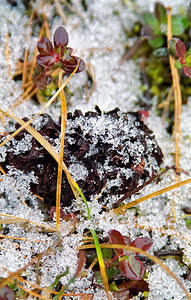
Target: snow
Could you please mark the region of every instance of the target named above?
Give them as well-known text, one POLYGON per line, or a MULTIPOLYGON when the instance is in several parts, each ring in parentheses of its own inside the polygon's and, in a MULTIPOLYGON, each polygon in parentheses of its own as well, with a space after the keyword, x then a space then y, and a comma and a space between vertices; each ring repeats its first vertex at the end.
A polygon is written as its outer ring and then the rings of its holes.
MULTIPOLYGON (((100 237, 107 237, 107 232, 112 229, 116 229, 133 240, 138 236, 147 236, 152 238, 154 243, 150 252, 159 250, 163 248, 174 249, 182 248, 184 255, 184 265, 173 259, 166 259, 164 262, 183 283, 187 290, 191 288, 191 283, 183 278, 191 261, 191 246, 190 230, 185 224, 184 215, 181 210, 181 206, 190 206, 190 185, 185 186, 176 192, 170 192, 146 201, 136 207, 139 213, 137 218, 133 209, 125 211, 123 215, 115 215, 110 212, 101 212, 102 208, 96 199, 93 205, 91 213, 92 217, 91 221, 87 219, 86 207, 80 198, 71 209, 81 212, 75 233, 71 234, 73 227, 73 222, 61 222, 60 234, 49 232, 48 227, 55 227, 55 220, 51 222, 46 220, 35 195, 31 194, 29 186, 31 182, 37 182, 33 173, 27 175, 11 167, 6 175, 0 175, 0 213, 12 215, 29 220, 23 223, 1 224, 1 234, 8 232, 9 236, 23 238, 24 240, 2 238, 0 247, 0 277, 5 278, 10 274, 2 268, 15 272, 29 263, 36 254, 44 252, 50 247, 52 252, 42 255, 41 264, 41 287, 48 287, 53 283, 57 275, 63 272, 69 267, 69 274, 61 279, 61 283, 66 284, 75 272, 78 260, 76 248, 82 244, 83 234, 88 228, 94 228, 100 237), (172 223, 168 217, 172 215, 171 204, 174 200, 177 223, 172 223), (59 240, 61 249, 55 249, 59 240), (40 224, 47 229, 43 231, 40 224), (24 202, 29 201, 30 206, 24 202)), ((83 10, 79 0, 74 0, 73 4, 75 9, 81 14, 82 18, 74 14, 69 17, 66 27, 70 37, 69 46, 75 47, 75 54, 80 56, 95 69, 95 76, 96 86, 88 102, 84 91, 81 87, 85 85, 87 74, 83 72, 73 77, 68 84, 68 88, 73 95, 70 100, 70 110, 73 111, 77 108, 83 111, 94 110, 95 105, 99 106, 101 110, 107 111, 118 106, 123 112, 136 111, 140 108, 135 102, 142 97, 139 67, 134 61, 127 61, 120 65, 120 59, 123 53, 123 45, 127 42, 122 26, 131 27, 143 10, 153 10, 154 0, 146 0, 126 1, 110 0, 88 1, 88 8, 87 13, 83 10), (114 9, 119 14, 113 14, 114 9)), ((4 107, 12 110, 17 117, 29 117, 40 110, 41 105, 37 105, 31 100, 22 103, 14 108, 15 101, 22 98, 21 81, 15 81, 9 76, 8 67, 13 75, 18 60, 23 57, 24 49, 28 46, 26 41, 28 18, 24 13, 24 7, 20 0, 17 1, 18 6, 14 8, 9 5, 6 0, 0 0, 0 34, 1 38, 0 53, 0 108, 4 107), (8 47, 10 53, 9 62, 6 61, 5 54, 6 36, 9 32, 8 47)), ((187 298, 174 280, 167 275, 159 266, 155 265, 149 271, 148 280, 150 291, 148 300, 158 300, 171 299, 182 300, 187 298)), ((164 155, 164 166, 173 164, 174 143, 171 136, 166 133, 165 125, 156 115, 153 107, 147 120, 148 127, 152 129, 164 155)), ((190 155, 191 151, 191 104, 190 99, 187 105, 183 105, 181 125, 182 133, 180 167, 191 173, 190 155)), ((101 288, 94 289, 90 287, 92 274, 89 270, 85 278, 79 278, 70 287, 70 291, 81 292, 87 287, 86 293, 94 294, 94 299, 107 299, 105 292, 101 288)), ((168 171, 159 182, 151 184, 138 194, 132 196, 131 201, 175 183, 174 171, 168 171)), ((115 147, 116 137, 110 129, 112 120, 108 118, 107 123, 100 117, 96 123, 92 117, 92 130, 95 138, 94 144, 98 135, 105 130, 108 139, 115 147)), ((50 30, 52 34, 56 27, 63 23, 59 16, 54 17, 54 4, 47 3, 43 8, 50 22, 50 30)), ((88 175, 85 166, 80 167, 75 160, 69 170, 74 175, 74 179, 79 179, 88 175)), ((26 151, 30 146, 31 136, 26 134, 23 143, 18 143, 14 139, 14 150, 15 154, 26 151)), ((45 111, 57 121, 60 114, 60 104, 58 102, 45 111)), ((165 5, 172 5, 174 13, 185 6, 185 1, 181 0, 172 1, 168 0, 165 5)), ((0 132, 12 130, 15 124, 4 117, 4 124, 0 121, 0 132)), ((35 268, 31 267, 26 269, 27 279, 36 284, 35 268)), ((32 36, 29 48, 31 54, 37 42, 38 32, 37 28, 36 35, 32 36)), ((139 157, 142 152, 142 146, 138 144, 133 146, 131 151, 139 157)), ((7 147, 0 147, 0 162, 5 160, 7 147)), ((136 136, 137 132, 133 132, 129 126, 125 127, 121 120, 121 124, 126 135, 130 132, 136 136)), ((35 0, 32 6, 40 11, 40 0, 35 0)), ((117 178, 117 182, 111 180, 107 188, 120 184, 117 178)), ((100 169, 100 174, 110 167, 106 160, 104 168, 100 169)), ((93 144, 88 151, 92 156, 96 151, 93 144)), ((130 170, 122 170, 127 178, 132 175, 130 170)), ((41 124, 39 117, 34 123, 37 130, 41 124)), ((151 174, 150 165, 154 162, 150 160, 145 164, 151 174)), ((116 201, 116 196, 110 196, 110 205, 116 201)), ((96 197, 92 197, 89 205, 91 206, 96 197)), ((72 124, 68 123, 68 130, 72 130, 72 124)), ((59 153, 59 140, 55 148, 59 153)), ((9 217, 0 215, 4 221, 9 217)), ((188 178, 183 174, 181 180, 188 178)), ((123 143, 122 137, 117 137, 123 143)), ((81 122, 79 118, 74 122, 81 122)))

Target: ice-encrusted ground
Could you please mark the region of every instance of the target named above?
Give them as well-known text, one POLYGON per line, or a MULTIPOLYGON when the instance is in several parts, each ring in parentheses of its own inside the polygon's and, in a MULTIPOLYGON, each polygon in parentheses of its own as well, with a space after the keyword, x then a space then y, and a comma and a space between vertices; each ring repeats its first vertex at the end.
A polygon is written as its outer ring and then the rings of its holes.
MULTIPOLYGON (((85 85, 87 73, 83 72, 73 77, 67 86, 73 94, 71 100, 71 110, 80 109, 84 112, 93 109, 96 104, 102 110, 107 110, 118 107, 123 111, 136 111, 139 107, 134 103, 142 95, 139 68, 134 61, 127 61, 119 67, 119 63, 123 50, 123 45, 127 42, 121 26, 130 27, 143 10, 153 10, 154 0, 142 1, 144 0, 129 1, 109 0, 87 1, 88 9, 84 11, 79 0, 74 0, 73 4, 76 11, 80 13, 81 17, 74 14, 69 17, 66 27, 70 39, 69 43, 84 60, 92 65, 95 73, 96 87, 88 102, 85 95, 81 91, 81 86, 85 85), (115 10, 119 14, 112 14, 115 10)), ((191 259, 191 245, 190 230, 186 227, 181 210, 181 206, 190 206, 190 186, 186 185, 175 192, 171 192, 151 199, 139 205, 140 214, 135 221, 133 210, 126 211, 123 217, 104 214, 100 214, 101 206, 96 202, 92 210, 92 222, 88 221, 84 218, 85 208, 81 208, 84 213, 81 217, 77 230, 77 234, 70 235, 71 228, 64 220, 62 224, 61 241, 63 251, 56 251, 54 255, 46 255, 42 256, 41 275, 41 287, 48 286, 54 281, 56 276, 65 271, 68 265, 70 269, 69 275, 61 279, 64 285, 76 271, 77 259, 76 247, 82 244, 83 230, 91 226, 98 231, 103 231, 103 236, 107 236, 107 232, 113 228, 133 239, 140 235, 149 236, 149 231, 152 227, 152 237, 154 244, 150 252, 163 248, 169 249, 183 248, 185 266, 181 266, 175 259, 169 259, 164 262, 181 280, 187 289, 191 288, 191 283, 183 279, 191 259), (174 201, 177 221, 173 226, 168 220, 172 201, 174 201)), ((0 35, 1 39, 0 52, 0 108, 10 108, 21 95, 21 82, 12 80, 8 73, 9 64, 11 74, 15 72, 17 60, 23 57, 26 45, 27 26, 29 19, 24 13, 24 8, 20 0, 17 1, 18 5, 14 8, 9 5, 6 0, 0 0, 0 35), (5 57, 6 34, 9 33, 8 46, 10 53, 8 63, 5 57)), ((30 223, 22 225, 14 223, 6 226, 6 232, 1 231, 0 234, 26 239, 26 241, 10 240, 6 238, 1 240, 0 257, 0 277, 5 277, 10 274, 2 268, 13 272, 25 266, 36 253, 42 252, 50 246, 54 247, 58 239, 56 233, 48 234, 42 233, 41 228, 30 223)), ((35 196, 30 193, 29 186, 30 182, 35 180, 33 174, 27 176, 11 168, 7 175, 1 175, 0 190, 0 213, 9 214, 49 226, 56 225, 43 222, 44 216, 38 207, 35 196), (29 208, 25 203, 28 199, 31 204, 29 208)), ((175 281, 157 266, 153 266, 149 273, 148 281, 150 286, 149 300, 174 299, 178 300, 187 299, 183 292, 179 289, 175 281)), ((172 139, 166 132, 160 118, 155 115, 154 107, 149 113, 148 126, 154 131, 157 141, 164 152, 164 166, 173 164, 174 143, 172 139)), ((182 110, 182 134, 180 167, 191 173, 190 157, 191 153, 191 128, 189 124, 191 117, 190 101, 182 110)), ((94 293, 94 299, 105 299, 104 291, 98 288, 95 292, 90 287, 92 274, 88 273, 86 278, 78 280, 71 286, 71 290, 78 292, 94 293)), ((132 200, 169 185, 175 183, 174 173, 170 170, 157 185, 153 184, 145 188, 140 195, 133 196, 132 200)), ((26 101, 13 110, 14 114, 19 117, 30 116, 41 109, 31 101, 26 101)), ((63 24, 59 16, 52 19, 55 8, 53 1, 49 1, 44 6, 44 10, 49 20, 51 33, 53 33, 56 27, 63 24)), ((164 4, 173 6, 173 12, 176 12, 186 4, 183 0, 169 1, 164 4)), ((31 266, 26 273, 28 278, 32 283, 36 283, 36 273, 31 266)), ((60 106, 46 110, 57 121, 60 111, 60 106)), ((32 39, 30 45, 31 53, 36 44, 38 33, 32 39)), ((40 0, 33 3, 34 8, 40 11, 40 0)), ((7 129, 0 121, 0 131, 2 132, 7 129)), ((4 118, 5 126, 8 124, 8 120, 4 118)), ((0 151, 3 157, 3 147, 0 151)), ((182 176, 182 180, 187 177, 182 176)))

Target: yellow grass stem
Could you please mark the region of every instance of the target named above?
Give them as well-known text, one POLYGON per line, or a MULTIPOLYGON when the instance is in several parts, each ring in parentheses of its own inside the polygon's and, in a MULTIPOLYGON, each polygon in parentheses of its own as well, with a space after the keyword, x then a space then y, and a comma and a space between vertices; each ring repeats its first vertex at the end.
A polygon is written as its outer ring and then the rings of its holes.
POLYGON ((97 254, 98 261, 101 275, 103 282, 104 287, 107 294, 109 300, 111 298, 109 294, 109 287, 108 280, 105 268, 105 266, 102 253, 100 247, 99 241, 97 236, 94 230, 95 229, 90 229, 91 233, 93 237, 96 250, 97 254))
MULTIPOLYGON (((25 222, 30 223, 36 225, 34 226, 42 227, 49 231, 56 231, 58 230, 54 228, 40 223, 37 223, 33 221, 20 217, 15 216, 13 215, 2 213, 0 213, 0 216, 5 217, 9 217, 13 219, 18 221, 18 223, 21 222, 25 222)), ((0 218, 0 223, 3 222, 2 218, 1 220, 0 218)), ((10 223, 12 223, 11 221, 10 219, 10 223)))
MULTIPOLYGON (((27 48, 25 50, 24 60, 23 67, 23 86, 26 82, 27 76, 27 67, 28 57, 29 51, 28 47, 30 40, 32 31, 31 29, 28 33, 27 38, 26 36, 27 48)), ((32 23, 33 20, 35 15, 35 11, 33 11, 30 17, 29 21, 28 28, 31 27, 32 23)))
POLYGON ((8 236, 0 234, 0 238, 4 238, 16 240, 26 241, 34 243, 47 243, 47 241, 35 240, 26 239, 26 238, 8 236))
POLYGON ((8 76, 11 77, 11 73, 10 62, 9 55, 10 57, 10 52, 8 48, 9 42, 9 33, 7 32, 5 39, 5 57, 7 62, 8 72, 8 76))
MULTIPOLYGON (((60 210, 61 192, 62 172, 62 167, 64 151, 65 130, 66 126, 67 114, 67 110, 64 92, 64 90, 61 90, 60 92, 61 104, 61 134, 60 149, 58 166, 57 181, 56 200, 56 227, 59 228, 60 224, 60 210)), ((60 88, 62 85, 62 71, 60 71, 59 76, 59 81, 58 83, 60 88)))
POLYGON ((130 208, 147 200, 165 193, 180 187, 188 184, 191 183, 191 178, 186 180, 185 181, 179 182, 175 184, 162 189, 147 195, 140 198, 124 205, 112 210, 116 214, 122 213, 121 212, 130 208))
POLYGON ((0 164, 0 172, 4 175, 6 175, 6 173, 0 164))
MULTIPOLYGON (((178 71, 175 66, 175 59, 170 54, 169 59, 169 61, 171 70, 172 78, 174 93, 175 103, 174 122, 175 145, 176 149, 175 150, 175 159, 176 167, 179 168, 180 164, 180 152, 181 132, 181 111, 182 101, 180 85, 178 71)), ((167 32, 167 36, 168 48, 170 47, 169 42, 172 37, 171 24, 171 12, 172 8, 168 6, 169 14, 168 12, 167 32)))
POLYGON ((38 294, 37 293, 27 289, 21 285, 19 284, 17 284, 17 287, 26 292, 30 295, 35 297, 39 299, 46 300, 52 299, 51 298, 47 299, 48 298, 38 294))
MULTIPOLYGON (((137 252, 145 256, 156 263, 157 264, 162 268, 173 278, 174 278, 177 283, 184 292, 186 294, 187 298, 191 300, 191 296, 185 288, 182 283, 168 267, 160 260, 156 257, 143 250, 142 249, 127 245, 111 244, 100 244, 100 248, 107 248, 118 249, 122 249, 130 251, 135 253, 137 252)), ((95 248, 95 245, 91 244, 92 245, 86 245, 78 247, 79 250, 84 249, 88 249, 95 248)))

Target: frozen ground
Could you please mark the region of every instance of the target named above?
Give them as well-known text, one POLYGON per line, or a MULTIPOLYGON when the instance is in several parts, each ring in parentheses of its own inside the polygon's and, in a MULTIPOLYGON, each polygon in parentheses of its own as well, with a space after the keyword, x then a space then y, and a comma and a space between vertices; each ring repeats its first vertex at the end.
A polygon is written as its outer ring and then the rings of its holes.
MULTIPOLYGON (((143 10, 152 10, 155 0, 142 0, 128 1, 110 0, 88 1, 88 10, 84 11, 79 0, 74 0, 73 4, 76 11, 80 13, 81 17, 74 14, 69 17, 66 27, 70 38, 69 44, 75 49, 75 53, 80 56, 91 65, 95 73, 96 83, 95 90, 88 101, 80 88, 85 84, 87 74, 83 72, 72 78, 68 85, 72 93, 70 110, 74 111, 77 107, 83 111, 94 110, 95 104, 105 111, 118 107, 123 111, 136 111, 140 108, 134 103, 142 96, 139 68, 134 61, 126 61, 120 67, 119 62, 123 52, 123 45, 127 42, 121 26, 130 27, 143 10), (113 10, 119 13, 113 14, 113 10)), ((54 251, 54 255, 43 255, 41 262, 41 287, 50 286, 57 275, 65 271, 68 265, 70 270, 69 275, 60 280, 63 284, 67 283, 69 278, 75 273, 77 261, 76 247, 82 244, 83 231, 91 226, 98 232, 103 232, 103 236, 107 236, 107 232, 112 229, 119 230, 122 234, 130 236, 132 240, 138 236, 149 236, 149 231, 152 227, 152 237, 154 244, 150 252, 163 248, 172 250, 179 247, 184 251, 184 267, 172 258, 164 261, 167 265, 181 280, 187 289, 191 288, 191 282, 184 279, 187 269, 191 261, 191 245, 190 230, 186 227, 181 208, 183 206, 190 206, 190 186, 186 185, 175 192, 171 192, 151 199, 139 205, 140 215, 135 219, 133 210, 126 211, 123 217, 104 213, 100 214, 101 207, 96 203, 93 208, 92 213, 93 217, 91 222, 86 220, 82 214, 77 230, 77 234, 69 234, 72 229, 64 220, 61 225, 61 239, 62 251, 54 251), (177 221, 173 225, 169 220, 172 200, 174 202, 177 221)), ((14 73, 18 59, 23 58, 25 47, 29 46, 31 54, 38 40, 38 30, 28 46, 26 42, 27 26, 29 19, 24 13, 24 8, 21 1, 17 1, 18 5, 14 8, 9 5, 6 0, 0 0, 0 7, 0 107, 4 109, 12 109, 15 115, 21 118, 25 116, 29 117, 40 110, 40 106, 36 105, 30 100, 13 109, 12 107, 17 99, 22 95, 21 82, 12 80, 8 72, 10 66, 11 75, 14 73), (10 52, 8 63, 5 57, 6 34, 9 33, 8 48, 10 52)), ((2 230, 1 234, 26 239, 24 242, 5 238, 1 240, 0 271, 0 277, 6 277, 10 274, 4 268, 13 272, 25 266, 35 254, 41 252, 57 243, 57 233, 50 234, 42 233, 41 227, 30 223, 24 224, 14 223, 6 226, 8 234, 2 230)), ((55 222, 48 224, 44 220, 44 215, 38 207, 35 196, 30 193, 29 186, 30 182, 36 180, 32 174, 27 176, 11 168, 7 175, 1 175, 0 190, 0 213, 9 214, 48 226, 55 226, 55 222), (30 207, 25 204, 25 200, 30 200, 30 207)), ((150 288, 148 299, 155 300, 186 299, 184 292, 180 290, 175 281, 155 265, 149 272, 148 280, 150 288)), ((163 166, 173 165, 174 144, 172 138, 166 132, 165 127, 160 118, 156 116, 154 107, 149 113, 147 124, 154 131, 157 141, 162 149, 164 156, 163 166)), ((190 124, 191 114, 190 103, 182 108, 182 134, 180 167, 191 173, 190 157, 191 153, 191 128, 190 124)), ((91 281, 91 273, 88 273, 86 278, 78 280, 70 287, 71 291, 79 292, 94 293, 94 299, 105 299, 104 291, 98 288, 96 292, 89 288, 91 281)), ((149 185, 138 195, 133 195, 132 200, 175 183, 174 173, 169 171, 158 184, 149 185)), ((63 22, 59 16, 52 19, 55 8, 53 1, 47 1, 44 9, 49 21, 51 33, 63 22)), ((186 5, 184 0, 171 1, 165 1, 165 5, 171 5, 175 13, 186 5)), ((55 108, 50 107, 47 112, 57 121, 61 110, 58 104, 55 108)), ((31 266, 26 273, 27 277, 32 283, 36 283, 36 273, 31 266)), ((0 131, 2 132, 12 127, 5 118, 4 123, 0 122, 0 131)), ((40 11, 40 0, 35 0, 33 6, 40 11)), ((3 147, 0 151, 3 160, 3 147)), ((182 180, 186 179, 185 175, 181 175, 182 180)))

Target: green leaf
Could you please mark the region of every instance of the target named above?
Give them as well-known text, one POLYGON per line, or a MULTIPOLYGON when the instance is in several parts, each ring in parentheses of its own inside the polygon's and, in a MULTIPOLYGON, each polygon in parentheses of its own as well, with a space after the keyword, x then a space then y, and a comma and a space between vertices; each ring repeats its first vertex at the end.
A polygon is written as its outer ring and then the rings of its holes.
POLYGON ((164 57, 168 55, 168 49, 166 47, 162 47, 157 49, 153 52, 153 56, 157 58, 160 58, 164 57))
POLYGON ((61 278, 65 276, 69 273, 69 269, 68 266, 65 272, 58 275, 56 277, 55 281, 50 285, 50 289, 52 289, 56 286, 57 286, 58 283, 61 278))
POLYGON ((115 268, 110 268, 106 269, 106 273, 109 279, 112 279, 115 275, 119 274, 120 270, 119 272, 119 265, 117 269, 115 268))
POLYGON ((109 286, 111 290, 119 291, 118 290, 118 288, 115 282, 113 281, 109 286))
POLYGON ((157 38, 148 40, 149 45, 153 48, 161 48, 159 47, 163 46, 164 42, 164 40, 162 36, 160 34, 157 38))
POLYGON ((150 13, 143 13, 143 18, 146 24, 151 26, 154 30, 155 32, 158 31, 159 23, 154 14, 150 13))
POLYGON ((186 54, 191 53, 191 47, 190 47, 187 52, 188 53, 186 54))
POLYGON ((184 33, 184 30, 188 28, 189 24, 187 17, 186 17, 175 15, 176 16, 172 16, 171 20, 172 32, 173 35, 179 35, 184 33))
POLYGON ((176 60, 174 65, 175 65, 176 68, 179 69, 183 68, 182 64, 177 60, 176 60))
POLYGON ((191 65, 191 55, 188 55, 186 58, 186 66, 190 67, 191 65))

